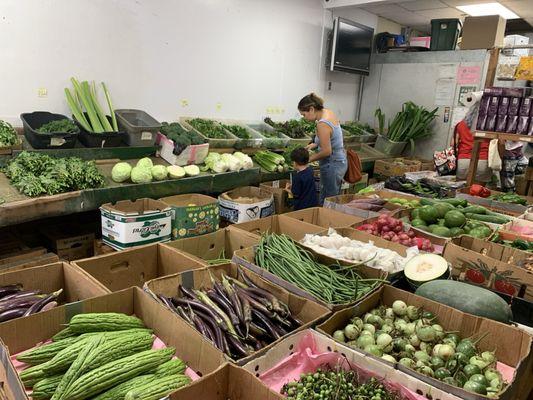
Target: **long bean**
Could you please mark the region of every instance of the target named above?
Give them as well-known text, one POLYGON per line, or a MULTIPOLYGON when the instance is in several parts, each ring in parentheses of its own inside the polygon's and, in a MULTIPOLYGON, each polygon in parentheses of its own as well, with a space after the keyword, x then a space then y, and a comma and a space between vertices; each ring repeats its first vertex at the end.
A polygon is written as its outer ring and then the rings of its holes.
POLYGON ((344 304, 357 300, 378 286, 384 280, 378 279, 366 279, 358 274, 355 269, 357 265, 348 267, 339 265, 327 266, 316 261, 312 253, 298 246, 295 241, 286 235, 266 234, 262 238, 256 250, 255 259, 256 264, 262 268, 308 292, 315 297, 330 304, 344 304))

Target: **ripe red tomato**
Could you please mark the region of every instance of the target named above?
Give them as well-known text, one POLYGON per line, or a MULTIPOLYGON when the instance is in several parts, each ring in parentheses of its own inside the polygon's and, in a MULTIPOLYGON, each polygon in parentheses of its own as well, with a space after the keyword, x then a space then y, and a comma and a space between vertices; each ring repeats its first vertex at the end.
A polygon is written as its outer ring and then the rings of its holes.
POLYGON ((466 278, 470 281, 477 284, 481 284, 485 282, 485 278, 483 274, 479 271, 471 269, 469 269, 466 273, 466 278))
POLYGON ((498 291, 508 295, 513 296, 516 294, 516 290, 514 286, 509 282, 504 280, 496 280, 494 286, 494 288, 498 291))

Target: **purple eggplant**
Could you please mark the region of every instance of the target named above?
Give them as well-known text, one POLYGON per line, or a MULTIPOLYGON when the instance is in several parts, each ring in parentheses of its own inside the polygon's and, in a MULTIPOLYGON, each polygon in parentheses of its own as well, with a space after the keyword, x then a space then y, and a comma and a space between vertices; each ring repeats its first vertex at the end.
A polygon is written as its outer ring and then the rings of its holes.
POLYGON ((270 335, 270 336, 276 340, 280 338, 281 336, 275 328, 270 320, 264 315, 259 311, 253 307, 252 311, 252 315, 257 318, 257 319, 260 323, 267 331, 270 335))
POLYGON ((17 292, 4 297, 0 300, 0 304, 6 301, 10 300, 14 298, 19 298, 29 296, 41 295, 43 293, 39 290, 23 290, 18 292, 17 292))
POLYGON ((39 312, 42 312, 50 310, 58 306, 58 302, 56 301, 52 301, 48 303, 43 307, 41 309, 39 312))
POLYGON ((0 314, 0 322, 4 322, 13 319, 18 318, 24 316, 24 315, 27 310, 27 308, 14 308, 8 310, 1 313, 0 314))
POLYGON ((239 319, 235 313, 233 311, 230 305, 229 305, 214 291, 208 291, 207 293, 208 297, 218 305, 229 317, 231 321, 231 322, 234 326, 239 324, 239 319))
POLYGON ((23 287, 22 284, 18 283, 17 284, 13 284, 0 287, 0 299, 1 299, 12 294, 13 294, 17 293, 21 291, 23 287))
POLYGON ((37 302, 30 307, 24 314, 24 316, 27 316, 38 312, 47 304, 51 302, 56 300, 63 291, 63 289, 60 289, 50 294, 37 302))

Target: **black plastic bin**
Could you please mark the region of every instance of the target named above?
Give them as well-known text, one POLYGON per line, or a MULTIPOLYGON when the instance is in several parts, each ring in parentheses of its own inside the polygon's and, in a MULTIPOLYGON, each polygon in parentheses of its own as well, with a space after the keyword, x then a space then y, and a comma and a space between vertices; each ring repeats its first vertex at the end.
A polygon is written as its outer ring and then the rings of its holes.
MULTIPOLYGON (((95 133, 86 131, 80 123, 73 117, 75 123, 79 126, 80 132, 79 137, 79 141, 86 147, 94 148, 113 147, 117 147, 128 146, 126 142, 126 137, 127 135, 125 131, 111 132, 95 133)), ((111 124, 111 117, 107 115, 106 117, 111 124)), ((85 116, 88 121, 88 116, 85 112, 85 116)))
POLYGON ((43 125, 54 120, 70 119, 64 115, 41 111, 36 111, 31 113, 24 113, 20 115, 23 124, 24 132, 26 139, 34 149, 48 149, 71 148, 75 146, 79 131, 76 133, 54 132, 50 133, 40 133, 36 131, 43 125))

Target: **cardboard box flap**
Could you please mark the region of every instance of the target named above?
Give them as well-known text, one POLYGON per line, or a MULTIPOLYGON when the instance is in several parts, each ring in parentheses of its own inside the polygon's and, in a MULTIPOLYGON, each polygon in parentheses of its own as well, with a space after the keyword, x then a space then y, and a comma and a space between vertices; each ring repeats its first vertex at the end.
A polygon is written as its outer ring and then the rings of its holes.
POLYGON ((161 244, 153 244, 99 256, 74 262, 74 264, 93 277, 111 291, 117 291, 133 286, 143 287, 146 281, 162 276, 197 268, 205 268, 205 264, 194 258, 189 257, 184 253, 170 247, 165 247, 161 244))
POLYGON ((124 216, 128 216, 147 215, 169 210, 170 208, 168 205, 161 201, 144 198, 132 201, 128 200, 119 201, 115 203, 108 203, 101 206, 101 209, 113 213, 124 216))
POLYGON ((293 218, 300 221, 326 228, 333 227, 345 227, 363 221, 364 218, 357 216, 347 214, 331 209, 319 207, 315 207, 306 209, 290 212, 283 215, 283 217, 293 218))
POLYGON ((266 233, 286 234, 295 240, 300 240, 307 233, 317 233, 323 231, 323 228, 318 226, 288 218, 284 215, 276 215, 268 217, 232 225, 227 229, 238 229, 259 236, 266 233))
POLYGON ((266 201, 272 198, 272 193, 264 189, 251 186, 247 186, 245 187, 240 187, 236 189, 223 193, 221 197, 228 201, 232 201, 236 203, 248 204, 251 203, 245 199, 250 198, 254 200, 252 203, 258 201, 266 201))
POLYGON ((185 195, 180 195, 165 197, 158 200, 170 206, 181 207, 191 207, 202 206, 210 204, 217 203, 217 199, 206 195, 200 194, 183 194, 185 195))

